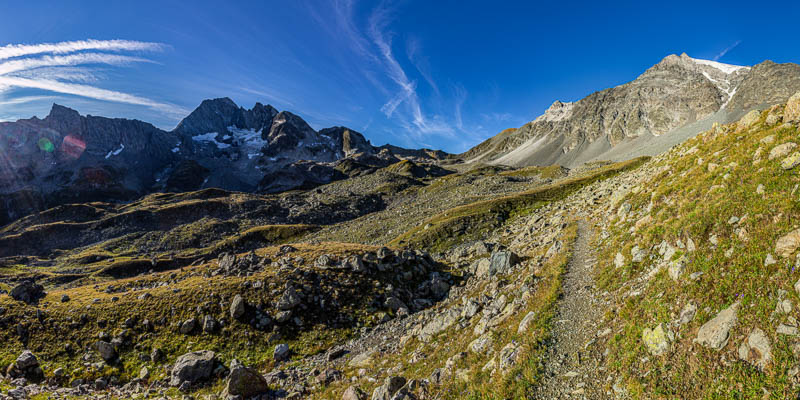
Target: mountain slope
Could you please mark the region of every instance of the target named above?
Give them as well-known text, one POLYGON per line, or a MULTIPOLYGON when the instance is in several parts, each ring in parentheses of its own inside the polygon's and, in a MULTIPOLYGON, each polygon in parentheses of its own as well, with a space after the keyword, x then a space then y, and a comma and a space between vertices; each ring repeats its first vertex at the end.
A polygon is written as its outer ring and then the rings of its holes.
POLYGON ((637 156, 657 154, 711 126, 713 122, 729 122, 755 107, 785 102, 789 96, 800 89, 800 66, 793 64, 777 64, 767 61, 753 67, 743 67, 696 59, 684 55, 670 55, 649 69, 632 82, 594 93, 574 103, 555 102, 542 116, 516 130, 506 130, 478 145, 460 156, 469 161, 518 166, 559 164, 572 167, 596 159, 624 160, 637 156))

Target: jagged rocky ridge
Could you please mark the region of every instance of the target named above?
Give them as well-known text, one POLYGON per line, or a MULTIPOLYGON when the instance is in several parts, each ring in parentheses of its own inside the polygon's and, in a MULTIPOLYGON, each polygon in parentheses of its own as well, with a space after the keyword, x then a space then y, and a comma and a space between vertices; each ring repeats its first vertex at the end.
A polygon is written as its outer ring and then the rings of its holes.
POLYGON ((357 174, 367 173, 399 161, 397 157, 430 160, 447 156, 440 152, 401 149, 393 146, 375 147, 360 133, 344 127, 333 127, 316 131, 297 115, 258 103, 250 110, 238 106, 228 97, 205 101, 169 133, 142 121, 79 115, 77 111, 55 104, 47 117, 0 123, 0 147, 7 149, 0 163, 0 225, 36 211, 62 204, 95 201, 126 201, 157 192, 181 192, 213 187, 234 191, 273 193, 294 189, 312 187, 357 174))
POLYGON ((669 55, 631 82, 594 93, 573 103, 555 102, 543 115, 517 129, 509 129, 487 140, 460 156, 469 161, 516 166, 558 164, 571 167, 593 160, 623 160, 642 155, 658 154, 710 127, 714 122, 728 123, 736 120, 750 110, 784 102, 800 88, 800 66, 790 63, 782 64, 766 61, 752 67, 737 66, 692 58, 685 54, 669 55))

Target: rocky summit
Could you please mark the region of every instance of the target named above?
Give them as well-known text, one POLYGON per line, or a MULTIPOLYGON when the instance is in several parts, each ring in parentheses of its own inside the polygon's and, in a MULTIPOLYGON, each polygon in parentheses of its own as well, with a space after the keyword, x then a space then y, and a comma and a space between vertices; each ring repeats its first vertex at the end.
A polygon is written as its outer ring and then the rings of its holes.
POLYGON ((462 399, 797 398, 800 387, 800 213, 797 204, 800 193, 800 66, 767 62, 744 68, 673 54, 632 82, 596 93, 574 103, 556 102, 544 115, 518 129, 506 131, 462 155, 372 145, 361 133, 342 127, 314 130, 297 115, 260 104, 245 110, 226 98, 205 101, 169 133, 144 122, 88 116, 55 104, 47 117, 0 123, 2 213, 0 226, 0 398, 374 399, 462 399))

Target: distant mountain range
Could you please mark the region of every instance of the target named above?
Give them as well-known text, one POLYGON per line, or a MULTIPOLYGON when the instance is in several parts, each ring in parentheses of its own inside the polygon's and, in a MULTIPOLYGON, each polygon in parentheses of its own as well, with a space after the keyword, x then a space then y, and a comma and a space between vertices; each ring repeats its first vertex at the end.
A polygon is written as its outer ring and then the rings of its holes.
POLYGON ((684 54, 668 56, 631 82, 594 93, 573 103, 556 102, 541 116, 517 129, 508 129, 476 146, 460 156, 469 162, 518 166, 559 164, 570 168, 594 160, 623 160, 642 155, 655 155, 711 127, 714 122, 725 123, 734 121, 750 110, 784 102, 800 89, 800 66, 790 63, 782 64, 766 61, 751 67, 730 65, 706 60, 695 59, 684 54))
POLYGON ((371 172, 405 159, 427 163, 456 163, 518 166, 559 164, 570 168, 595 160, 623 160, 642 155, 656 155, 717 123, 732 122, 750 110, 784 102, 800 89, 800 65, 767 61, 751 67, 730 65, 671 54, 631 82, 594 93, 574 103, 556 102, 541 116, 519 128, 508 129, 458 156, 439 151, 406 149, 389 145, 375 147, 360 133, 342 126, 315 130, 297 115, 258 103, 251 109, 243 109, 227 98, 205 100, 172 131, 165 131, 141 121, 80 115, 77 111, 55 104, 47 117, 0 123, 0 148, 5 150, 0 158, 0 225, 33 212, 66 203, 98 201, 129 201, 153 192, 182 192, 211 187, 257 193, 276 193, 296 189, 304 189, 371 172))
POLYGON ((0 148, 5 149, 0 165, 0 225, 24 215, 64 203, 132 200, 149 193, 165 191, 180 192, 212 187, 235 191, 270 193, 311 187, 390 165, 404 158, 428 161, 447 158, 446 152, 405 149, 393 146, 374 147, 361 133, 344 127, 333 127, 315 131, 299 116, 258 103, 250 110, 238 106, 228 97, 204 101, 172 131, 168 132, 141 121, 80 115, 77 111, 55 104, 47 117, 0 123, 0 148))

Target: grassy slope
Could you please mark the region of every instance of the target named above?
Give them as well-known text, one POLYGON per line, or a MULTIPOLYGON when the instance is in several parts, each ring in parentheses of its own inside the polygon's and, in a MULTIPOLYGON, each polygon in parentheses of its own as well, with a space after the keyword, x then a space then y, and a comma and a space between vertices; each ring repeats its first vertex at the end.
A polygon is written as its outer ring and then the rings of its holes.
POLYGON ((395 238, 390 244, 396 246, 424 247, 436 251, 441 251, 451 246, 457 241, 466 238, 476 239, 481 237, 488 231, 496 229, 512 216, 533 212, 539 205, 565 197, 586 185, 615 175, 623 171, 637 167, 647 160, 647 156, 602 167, 580 176, 560 180, 550 184, 527 191, 494 199, 476 202, 454 208, 430 218, 422 224, 395 238))
POLYGON ((775 146, 798 139, 798 126, 766 125, 765 120, 769 112, 765 111, 753 127, 743 128, 734 124, 713 129, 679 146, 659 166, 662 172, 623 199, 632 206, 631 214, 625 221, 612 220, 609 238, 601 244, 604 252, 599 264, 602 286, 616 293, 619 313, 606 316, 617 332, 610 343, 609 368, 625 377, 625 384, 634 398, 788 398, 796 396, 796 382, 788 372, 797 365, 799 347, 796 339, 775 332, 779 323, 786 322, 788 315, 772 316, 781 289, 796 306, 791 315, 796 316, 800 298, 792 286, 800 277, 800 270, 796 270, 794 257, 782 259, 775 252, 775 242, 779 237, 796 228, 800 222, 800 204, 797 197, 798 169, 783 170, 780 165, 781 158, 767 160, 768 154, 775 146), (640 264, 631 263, 632 246, 648 249, 665 241, 676 247, 678 242, 687 243, 690 238, 698 248, 694 252, 678 249, 675 259, 685 253, 689 262, 679 281, 674 283, 664 268, 648 283, 637 286, 635 282, 660 261, 647 258, 640 264), (726 347, 720 353, 692 343, 699 327, 737 299, 741 301, 739 320, 726 347), (651 357, 641 342, 642 330, 676 319, 683 306, 692 301, 697 304, 697 314, 692 322, 674 330, 677 338, 672 351, 667 356, 651 357), (738 359, 736 349, 754 327, 764 330, 771 341, 773 362, 764 372, 738 359), (625 257, 625 265, 617 269, 612 261, 619 250, 625 257), (653 217, 651 222, 636 231, 635 222, 646 215, 653 217), (779 262, 765 266, 765 258, 771 253, 779 262), (627 296, 634 288, 640 288, 641 296, 627 296), (737 224, 728 224, 729 219, 735 216, 743 219, 737 224), (703 272, 696 281, 689 280, 688 275, 703 272), (709 240, 715 234, 719 242, 715 247, 709 240), (774 143, 761 142, 768 136, 774 137, 774 143), (764 185, 764 194, 757 194, 758 185, 764 185), (761 162, 753 162, 759 150, 761 162))

